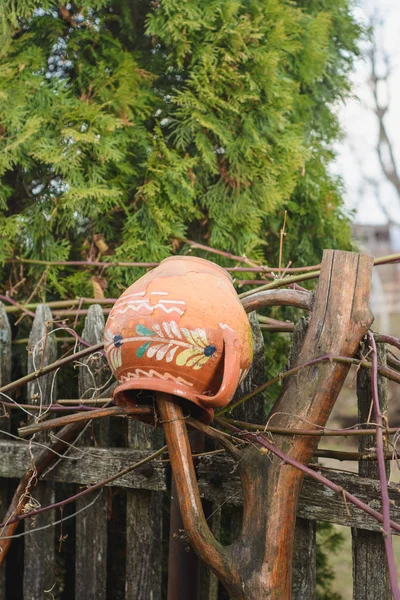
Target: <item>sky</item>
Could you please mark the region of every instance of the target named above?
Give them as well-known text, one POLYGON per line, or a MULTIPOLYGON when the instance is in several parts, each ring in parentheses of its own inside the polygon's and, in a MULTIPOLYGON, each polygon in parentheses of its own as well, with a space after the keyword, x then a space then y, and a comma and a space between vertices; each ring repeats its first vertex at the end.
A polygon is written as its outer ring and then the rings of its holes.
MULTIPOLYGON (((356 210, 355 220, 360 223, 369 224, 383 224, 387 222, 387 217, 379 205, 383 204, 392 221, 400 223, 400 200, 391 184, 385 181, 379 162, 376 150, 378 131, 377 119, 373 111, 373 100, 371 88, 368 82, 370 70, 368 59, 364 58, 357 61, 353 79, 353 97, 338 109, 340 121, 346 138, 338 144, 337 151, 338 155, 333 169, 343 177, 346 189, 345 200, 347 208, 356 210), (377 181, 377 185, 371 184, 369 180, 377 181)), ((388 86, 382 85, 379 92, 383 102, 389 96, 389 110, 384 118, 400 170, 400 0, 359 0, 354 12, 357 19, 367 24, 372 14, 381 23, 377 29, 377 45, 379 50, 383 50, 389 58, 391 71, 388 86)), ((378 68, 381 73, 384 68, 383 61, 379 61, 378 68)), ((367 42, 362 49, 367 50, 367 42)))

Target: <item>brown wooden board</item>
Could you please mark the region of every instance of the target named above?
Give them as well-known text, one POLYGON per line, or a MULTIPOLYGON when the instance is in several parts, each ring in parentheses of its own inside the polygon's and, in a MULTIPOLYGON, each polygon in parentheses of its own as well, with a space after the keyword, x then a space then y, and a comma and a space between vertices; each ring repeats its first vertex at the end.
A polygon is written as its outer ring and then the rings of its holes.
MULTIPOLYGON (((87 506, 94 500, 92 496, 77 499, 76 506, 77 513, 76 520, 75 585, 75 600, 106 600, 107 572, 107 493, 103 492, 94 504, 86 511, 87 506)), ((106 368, 102 354, 99 352, 81 360, 79 370, 79 398, 87 398, 96 397, 109 376, 109 372, 106 368)), ((103 339, 104 325, 104 318, 102 308, 98 305, 93 305, 89 308, 82 334, 83 339, 92 344, 100 343, 103 339)), ((89 452, 94 443, 104 446, 108 446, 108 433, 109 423, 107 419, 95 425, 89 424, 83 436, 84 445, 83 450, 89 452)))
MULTIPOLYGON (((162 510, 163 496, 152 489, 138 489, 128 489, 127 496, 126 539, 126 558, 125 597, 137 600, 146 600, 150 597, 154 600, 161 600, 162 588, 162 510)), ((161 446, 162 438, 161 431, 154 430, 138 421, 130 420, 128 431, 129 444, 132 449, 147 448, 148 453, 161 446)), ((164 472, 158 488, 166 489, 164 472)), ((135 470, 131 473, 135 477, 135 470)), ((131 464, 137 461, 132 460, 131 464)))
MULTIPOLYGON (((310 520, 319 520, 372 531, 381 531, 380 524, 362 511, 349 504, 345 504, 342 497, 309 477, 305 477, 296 516, 310 520)), ((140 450, 92 448, 89 456, 81 456, 79 463, 65 459, 43 479, 51 481, 61 481, 83 485, 97 482, 110 476, 149 455, 152 451, 140 450)), ((240 480, 236 470, 236 462, 225 456, 214 455, 199 458, 197 469, 201 496, 221 506, 225 504, 241 507, 243 501, 240 480)), ((367 503, 375 509, 380 511, 380 482, 361 477, 354 473, 344 473, 340 471, 322 471, 329 479, 367 503)), ((162 491, 167 489, 167 464, 155 459, 150 465, 145 465, 145 474, 138 474, 136 470, 112 483, 124 488, 162 491)), ((29 455, 27 444, 15 441, 0 441, 0 454, 5 458, 0 463, 0 477, 8 477, 19 478, 25 471, 29 455)), ((392 504, 392 519, 400 523, 400 493, 398 486, 390 484, 388 488, 392 504)))
MULTIPOLYGON (((55 548, 53 527, 48 527, 38 534, 32 533, 25 536, 24 555, 23 594, 25 600, 40 600, 47 595, 44 591, 52 589, 54 582, 55 548)), ((57 345, 54 335, 49 335, 53 327, 51 310, 47 305, 42 304, 37 307, 29 338, 28 373, 32 372, 55 361, 57 357, 57 345)), ((41 378, 30 382, 27 386, 27 400, 29 404, 43 405, 43 413, 46 406, 56 400, 56 373, 51 373, 41 378)), ((39 481, 32 494, 35 503, 42 506, 54 503, 55 497, 55 490, 52 482, 39 481)), ((53 523, 55 519, 54 511, 50 514, 38 515, 32 524, 29 519, 25 524, 25 533, 35 527, 41 527, 53 523)), ((35 441, 46 444, 49 438, 47 433, 40 433, 35 435, 35 441)), ((25 464, 25 470, 32 463, 28 457, 25 464)))

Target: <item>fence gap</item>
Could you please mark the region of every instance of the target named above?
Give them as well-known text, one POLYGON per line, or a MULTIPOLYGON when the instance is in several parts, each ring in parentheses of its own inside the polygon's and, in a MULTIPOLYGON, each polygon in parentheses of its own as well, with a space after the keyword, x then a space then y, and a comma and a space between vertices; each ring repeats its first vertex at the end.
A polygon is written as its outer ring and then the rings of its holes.
MULTIPOLYGON (((107 517, 109 488, 105 488, 93 506, 86 510, 84 508, 94 500, 92 494, 78 499, 76 503, 77 514, 76 519, 75 600, 105 600, 107 585, 107 517)), ((105 366, 105 362, 101 353, 95 353, 82 360, 79 369, 79 397, 88 399, 99 395, 99 390, 105 383, 109 376, 109 370, 105 366)), ((83 339, 92 344, 97 344, 103 340, 104 325, 104 318, 102 309, 100 305, 92 305, 88 310, 82 335, 83 339)), ((84 450, 95 444, 101 446, 108 446, 108 431, 109 425, 108 418, 89 426, 83 434, 81 441, 85 443, 84 450)), ((78 461, 76 468, 80 469, 78 461)), ((88 481, 88 484, 96 482, 88 481)))
MULTIPOLYGON (((55 582, 55 558, 54 527, 52 526, 37 533, 27 534, 24 539, 24 560, 23 593, 24 600, 40 600, 46 596, 45 590, 51 590, 55 582)), ((29 373, 55 361, 57 357, 57 343, 55 337, 50 334, 52 327, 52 314, 50 308, 44 304, 40 304, 36 310, 29 339, 28 360, 28 373, 29 373)), ((27 386, 27 403, 34 405, 43 405, 43 413, 47 406, 55 401, 56 397, 55 381, 56 373, 54 372, 31 382, 27 386)), ((55 495, 54 483, 39 481, 32 493, 34 500, 43 506, 54 503, 55 495)), ((55 511, 50 511, 36 517, 33 522, 29 520, 25 521, 25 532, 32 527, 38 528, 55 523, 55 511)), ((42 443, 48 443, 49 435, 43 432, 34 436, 34 441, 42 443)))
MULTIPOLYGON (((11 381, 11 329, 5 309, 4 304, 0 301, 0 386, 5 385, 11 381)), ((3 516, 6 512, 8 507, 7 496, 8 483, 6 479, 0 478, 0 515, 3 516)), ((10 419, 5 415, 10 414, 10 410, 5 408, 0 402, 0 428, 8 432, 10 428, 10 419)), ((5 578, 6 564, 0 571, 0 600, 5 600, 5 578)), ((0 395, 0 401, 2 398, 0 395)))
MULTIPOLYGON (((352 532, 353 560, 353 600, 388 600, 392 598, 383 538, 382 533, 353 528, 352 532)), ((372 399, 371 382, 371 374, 369 370, 360 369, 357 376, 358 423, 362 424, 367 422, 370 411, 372 399)), ((359 476, 371 479, 379 479, 378 465, 376 461, 359 461, 359 476)), ((388 387, 386 378, 378 377, 378 384, 379 397, 382 413, 387 415, 388 399, 388 387)), ((358 446, 360 452, 364 452, 371 448, 375 448, 376 442, 374 432, 369 436, 360 436, 358 446)), ((386 364, 386 349, 384 345, 377 344, 378 360, 381 364, 386 364)), ((388 461, 387 466, 387 474, 391 466, 388 461)), ((375 420, 372 413, 371 421, 375 420)))

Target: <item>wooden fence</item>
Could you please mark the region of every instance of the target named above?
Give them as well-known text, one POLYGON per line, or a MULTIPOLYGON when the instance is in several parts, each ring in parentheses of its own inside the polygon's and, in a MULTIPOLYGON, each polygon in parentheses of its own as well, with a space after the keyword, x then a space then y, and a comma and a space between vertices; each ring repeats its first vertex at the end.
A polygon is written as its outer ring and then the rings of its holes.
MULTIPOLYGON (((168 539, 178 539, 183 547, 187 546, 183 530, 169 532, 169 491, 171 487, 170 467, 167 461, 156 460, 129 473, 101 491, 92 493, 60 510, 46 512, 21 524, 0 575, 0 600, 38 600, 49 598, 68 600, 159 600, 166 598, 168 554, 168 539)), ((299 503, 294 556, 293 596, 294 600, 313 600, 316 596, 316 520, 352 527, 354 598, 358 600, 391 599, 382 537, 378 523, 328 489, 306 477, 299 503)), ((31 496, 43 507, 72 495, 87 485, 107 478, 150 454, 163 443, 161 433, 132 420, 114 418, 88 426, 66 456, 49 469, 31 496)), ((198 481, 211 528, 217 537, 222 529, 226 544, 240 529, 242 495, 240 483, 233 461, 222 453, 197 458, 198 481)), ((107 395, 110 373, 100 352, 81 361, 76 369, 71 368, 60 377, 50 374, 30 384, 25 393, 13 398, 16 402, 45 405, 65 396, 65 388, 73 398, 87 398, 107 395)), ((47 434, 35 435, 34 444, 13 438, 23 413, 10 410, 11 420, 4 415, 0 421, 0 515, 4 515, 16 485, 31 463, 32 457, 51 437, 47 434)), ((63 345, 55 339, 59 332, 46 335, 55 327, 49 307, 42 305, 37 308, 29 339, 27 369, 31 371, 56 359, 63 351, 63 345)), ((359 475, 335 471, 329 473, 330 479, 375 508, 380 509, 380 492, 376 464, 361 461, 359 475)), ((12 345, 10 326, 5 309, 0 307, 0 385, 7 384, 13 374, 24 372, 25 345, 12 345)), ((216 600, 228 597, 211 573, 202 565, 197 588, 190 596, 190 600, 216 600)), ((88 311, 82 337, 93 345, 102 340, 104 319, 101 307, 93 304, 88 311)), ((253 317, 253 327, 257 352, 252 372, 244 385, 248 389, 264 380, 263 340, 253 317)), ((358 402, 360 422, 365 421, 370 407, 370 381, 367 371, 358 374, 358 402)), ((239 408, 235 417, 263 423, 263 401, 258 398, 239 408)), ((393 519, 400 522, 400 493, 396 486, 390 486, 393 519)), ((372 435, 370 439, 360 438, 360 451, 375 445, 372 435)), ((381 401, 386 402, 386 386, 381 380, 381 401)), ((186 596, 176 589, 175 600, 186 600, 186 596)))

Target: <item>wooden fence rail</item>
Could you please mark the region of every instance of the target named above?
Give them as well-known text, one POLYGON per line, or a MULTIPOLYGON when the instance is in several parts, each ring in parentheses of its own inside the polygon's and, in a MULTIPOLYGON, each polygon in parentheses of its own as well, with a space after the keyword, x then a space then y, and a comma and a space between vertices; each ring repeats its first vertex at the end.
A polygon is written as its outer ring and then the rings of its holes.
MULTIPOLYGON (((169 491, 171 487, 171 473, 168 461, 158 459, 122 477, 99 493, 95 492, 60 511, 45 512, 33 521, 28 518, 18 529, 15 547, 0 575, 0 600, 41 600, 46 598, 60 600, 165 600, 167 587, 168 541, 170 535, 180 537, 185 549, 185 537, 182 531, 169 531, 169 491)), ((353 528, 354 600, 390 599, 386 570, 386 564, 379 524, 328 489, 305 477, 297 514, 293 594, 294 600, 313 600, 315 596, 315 522, 325 521, 353 528)), ((86 428, 84 433, 63 459, 47 472, 31 496, 43 506, 72 495, 85 486, 102 480, 148 456, 163 444, 162 433, 129 419, 114 417, 86 428)), ((200 492, 214 533, 220 531, 221 523, 230 520, 232 535, 240 528, 242 496, 241 485, 232 459, 222 453, 198 457, 196 466, 200 492)), ((31 383, 14 401, 47 405, 56 400, 58 394, 65 398, 65 388, 72 397, 94 398, 109 385, 110 373, 101 353, 80 361, 77 369, 70 367, 56 389, 57 374, 31 383)), ((1 418, 0 457, 0 511, 3 515, 17 480, 24 474, 40 446, 6 436, 7 432, 15 434, 20 422, 21 414, 13 410, 12 419, 1 418)), ((29 340, 28 371, 53 361, 63 350, 52 335, 52 316, 48 306, 37 307, 29 340)), ((359 475, 330 470, 329 478, 375 508, 380 508, 380 492, 375 465, 361 462, 359 475)), ((11 329, 4 308, 0 305, 0 386, 11 380, 11 329)), ((264 381, 263 343, 256 317, 251 319, 257 350, 252 371, 240 393, 264 381)), ((86 316, 83 338, 94 344, 102 340, 104 321, 101 305, 91 305, 86 316)), ((216 579, 203 565, 200 574, 200 600, 215 600, 224 597, 216 579)), ((360 372, 358 379, 358 405, 361 422, 370 408, 370 384, 368 372, 360 372)), ((260 397, 236 411, 235 417, 255 422, 264 421, 264 397, 260 397)), ((393 520, 400 521, 400 492, 397 486, 389 485, 393 520)), ((14 372, 22 373, 21 359, 23 347, 13 346, 14 372)), ((46 444, 52 434, 35 435, 33 442, 46 444)), ((360 451, 374 444, 372 438, 360 440, 360 451)), ((175 600, 186 600, 177 588, 175 600)), ((381 381, 381 397, 385 398, 384 385, 381 381)), ((303 321, 303 334, 308 325, 303 321)))

